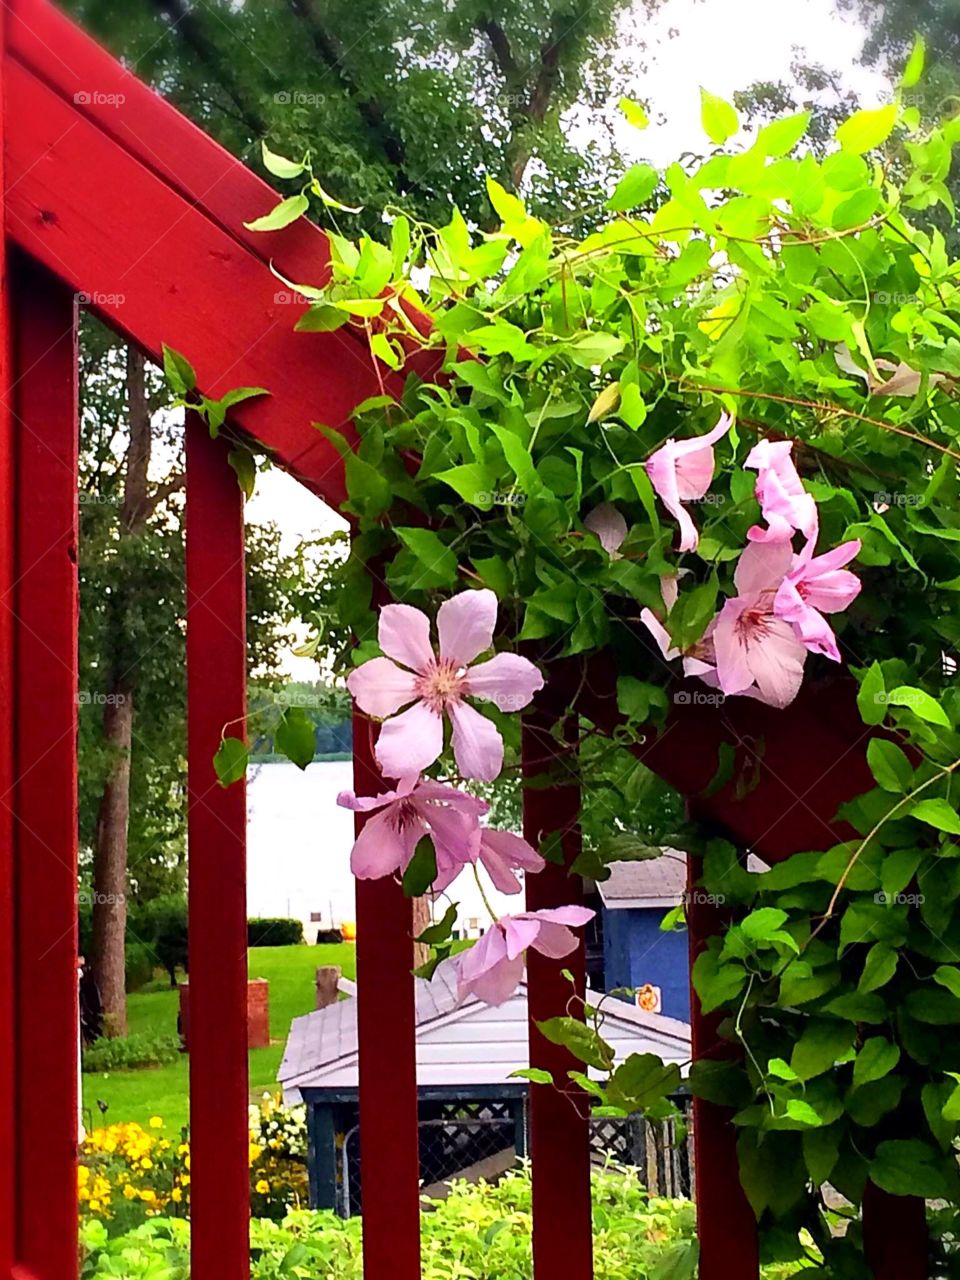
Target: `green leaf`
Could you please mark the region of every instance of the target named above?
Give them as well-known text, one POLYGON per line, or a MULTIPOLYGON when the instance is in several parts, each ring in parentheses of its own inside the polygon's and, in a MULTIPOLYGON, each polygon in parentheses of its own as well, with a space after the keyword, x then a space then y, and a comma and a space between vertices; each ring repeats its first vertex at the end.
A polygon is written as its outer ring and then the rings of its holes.
POLYGON ((872 1037, 866 1041, 858 1054, 854 1063, 853 1078, 854 1086, 858 1087, 879 1079, 885 1076, 894 1069, 900 1057, 900 1048, 883 1037, 872 1037))
POLYGON ((485 182, 487 195, 494 210, 504 225, 508 225, 525 222, 528 216, 522 200, 517 196, 509 192, 495 179, 488 174, 485 182))
POLYGON ((221 786, 226 787, 245 777, 249 755, 247 746, 242 740, 232 737, 225 737, 221 742, 213 760, 215 770, 221 786))
POLYGON ((517 1078, 529 1080, 533 1083, 553 1085, 553 1075, 548 1071, 540 1068, 530 1067, 525 1068, 518 1068, 510 1072, 508 1078, 517 1078))
POLYGON ((237 476, 239 485, 246 498, 251 498, 254 493, 256 483, 257 471, 256 461, 249 449, 239 445, 228 453, 227 461, 237 476))
POLYGON ((180 397, 187 395, 196 388, 196 375, 193 367, 187 359, 178 352, 163 343, 162 348, 164 372, 168 383, 174 394, 180 397))
POLYGON ((895 744, 884 739, 874 738, 868 743, 867 756, 868 764, 878 785, 885 790, 897 794, 902 794, 909 791, 913 777, 913 769, 905 753, 895 744))
POLYGON ((315 726, 302 707, 286 707, 283 712, 274 734, 274 742, 277 750, 303 771, 313 761, 315 749, 315 726))
POLYGON ((951 723, 942 706, 923 690, 909 686, 899 686, 886 695, 887 704, 909 708, 920 718, 927 722, 949 728, 951 723))
POLYGON ((835 136, 844 151, 861 154, 881 146, 887 139, 892 131, 897 119, 898 107, 894 102, 878 109, 857 111, 838 127, 835 136))
POLYGON ((343 310, 328 304, 320 304, 312 306, 300 316, 294 327, 296 332, 332 332, 349 323, 349 317, 343 310))
POLYGON ((429 946, 437 945, 447 941, 451 936, 457 921, 457 914, 458 908, 457 904, 451 904, 446 910, 441 920, 427 927, 415 940, 429 946))
POLYGON ((906 64, 901 80, 901 89, 910 89, 918 83, 923 73, 925 62, 926 48, 924 38, 918 34, 906 64))
POLYGON ((857 1029, 850 1023, 812 1017, 806 1024, 800 1038, 794 1046, 791 1058, 791 1066, 801 1080, 807 1081, 831 1069, 839 1058, 843 1057, 853 1044, 857 1029))
POLYGON ((647 113, 641 104, 627 97, 621 97, 619 101, 619 107, 628 123, 641 130, 646 129, 650 123, 647 113))
POLYGON ((946 1196, 945 1180, 937 1167, 938 1153, 933 1147, 923 1141, 907 1139, 881 1142, 876 1149, 876 1155, 869 1168, 870 1178, 877 1186, 895 1196, 917 1196, 928 1199, 937 1199, 946 1196))
POLYGON ((453 585, 457 581, 458 567, 456 555, 433 530, 417 528, 397 528, 396 533, 418 562, 419 571, 413 584, 421 589, 453 585))
POLYGON ((737 112, 731 104, 701 87, 701 121, 703 129, 712 142, 721 145, 738 132, 740 126, 737 112))
POLYGON ((402 889, 405 896, 409 898, 423 897, 437 876, 437 864, 436 855, 432 839, 428 836, 424 836, 418 841, 413 857, 405 869, 402 879, 402 889))
POLYGON ((272 151, 264 140, 261 145, 263 163, 268 172, 274 176, 283 179, 293 179, 302 175, 306 170, 305 162, 294 162, 272 151))
POLYGON ((612 381, 599 393, 590 409, 587 419, 588 425, 612 413, 617 407, 620 397, 620 385, 618 381, 612 381))
POLYGON ((786 1117, 811 1127, 822 1127, 824 1123, 823 1119, 809 1103, 800 1099, 792 1098, 787 1101, 785 1111, 786 1117))
POLYGON ((244 226, 249 230, 259 232, 267 232, 281 229, 291 224, 304 214, 309 207, 308 198, 302 194, 297 194, 281 201, 268 213, 250 222, 244 222, 244 226))
POLYGON ((879 663, 875 661, 867 670, 861 682, 857 697, 857 705, 864 723, 871 726, 881 724, 886 717, 886 706, 885 683, 883 673, 879 663))
POLYGON ((335 198, 322 187, 318 180, 314 178, 310 185, 312 190, 321 200, 325 205, 336 210, 351 214, 357 214, 363 211, 363 206, 349 206, 335 198))
POLYGON ((939 830, 952 834, 960 834, 960 816, 949 802, 941 798, 921 800, 911 808, 911 816, 939 830))
POLYGON ((778 157, 787 155, 797 144, 806 132, 811 116, 811 111, 804 111, 773 121, 760 129, 755 146, 767 156, 778 157))
POLYGON ((594 1028, 588 1026, 579 1019, 566 1016, 560 1016, 535 1023, 543 1036, 552 1043, 566 1047, 572 1055, 580 1061, 599 1070, 609 1071, 613 1064, 613 1050, 603 1041, 594 1028))
POLYGON ((950 992, 960 1000, 960 968, 954 966, 940 965, 933 975, 934 980, 950 992))
POLYGON ((606 206, 609 211, 623 211, 636 208, 645 204, 656 190, 659 180, 659 176, 656 170, 646 163, 638 163, 629 168, 618 183, 606 206))

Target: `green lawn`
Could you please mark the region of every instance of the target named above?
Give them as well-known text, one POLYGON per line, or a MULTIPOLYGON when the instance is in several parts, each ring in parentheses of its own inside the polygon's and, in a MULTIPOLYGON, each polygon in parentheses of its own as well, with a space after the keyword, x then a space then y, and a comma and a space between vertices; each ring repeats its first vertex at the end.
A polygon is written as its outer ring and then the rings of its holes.
MULTIPOLYGON (((324 945, 253 948, 249 952, 249 977, 269 980, 271 1046, 249 1052, 251 1097, 276 1088, 276 1075, 292 1018, 314 1009, 314 969, 323 964, 338 964, 346 977, 355 978, 355 949, 350 943, 324 945)), ((121 1121, 146 1122, 151 1115, 161 1115, 170 1131, 187 1123, 189 1059, 184 1054, 174 1065, 138 1071, 84 1074, 84 1123, 93 1126, 121 1121), (103 1117, 97 1105, 98 1099, 109 1105, 103 1117)), ((128 996, 129 1033, 176 1034, 178 993, 170 988, 152 986, 149 990, 128 996)))

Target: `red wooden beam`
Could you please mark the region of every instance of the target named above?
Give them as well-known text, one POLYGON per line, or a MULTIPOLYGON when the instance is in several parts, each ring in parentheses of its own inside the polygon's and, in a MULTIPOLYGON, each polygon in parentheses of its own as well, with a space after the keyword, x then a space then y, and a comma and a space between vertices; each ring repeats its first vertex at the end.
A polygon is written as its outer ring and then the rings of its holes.
POLYGON ((192 1273, 207 1280, 242 1280, 249 1268, 249 1199, 247 1009, 246 813, 244 780, 222 789, 215 774, 213 758, 223 735, 244 737, 246 706, 246 663, 243 499, 234 473, 227 463, 226 441, 211 439, 205 423, 193 414, 187 414, 186 577, 187 581, 189 949, 192 1273))
POLYGON ((13 277, 15 359, 16 513, 17 539, 14 596, 15 658, 15 753, 17 1141, 16 1145, 17 1275, 38 1280, 68 1280, 77 1273, 77 1209, 76 1148, 78 1128, 77 1067, 77 778, 76 769, 78 588, 77 385, 76 308, 70 292, 37 267, 18 260, 13 277))
POLYGON ((868 1181, 865 1187, 862 1208, 864 1251, 875 1280, 928 1280, 928 1233, 925 1202, 922 1198, 893 1196, 868 1181))
MULTIPOLYGON (((568 1069, 584 1069, 565 1048, 546 1041, 535 1023, 576 1010, 570 1003, 574 992, 561 971, 566 967, 574 976, 576 992, 582 995, 585 987, 585 950, 582 940, 576 952, 559 963, 531 950, 527 954, 530 1066, 552 1072, 556 1087, 534 1086, 530 1092, 530 1149, 532 1165, 533 1253, 535 1280, 591 1280, 593 1272, 588 1098, 567 1080, 568 1069)), ((529 911, 576 903, 582 899, 581 881, 566 872, 580 850, 580 793, 575 757, 557 757, 557 744, 551 733, 565 707, 560 691, 551 682, 544 697, 524 717, 522 739, 524 777, 546 774, 552 758, 564 779, 548 788, 523 791, 523 835, 536 848, 550 835, 560 835, 564 865, 549 863, 542 872, 526 878, 526 906, 529 911)))
MULTIPOLYGON (((757 1221, 739 1179, 735 1129, 731 1111, 696 1098, 693 1102, 693 1132, 695 1195, 700 1253, 699 1280, 757 1280, 759 1269, 757 1221)), ((710 936, 722 930, 724 922, 718 908, 707 900, 705 892, 695 887, 701 863, 689 856, 686 913, 691 968, 710 936)), ((691 1052, 693 1060, 737 1058, 738 1047, 718 1037, 718 1015, 703 1015, 696 992, 691 988, 691 1052)))
MULTIPOLYGON (((416 1020, 413 978, 412 909, 399 884, 392 878, 356 881, 360 1138, 362 1167, 363 1263, 365 1280, 420 1280, 419 1169, 418 1105, 416 1071, 416 1020)), ((353 724, 354 787, 358 794, 376 794, 386 788, 372 753, 373 723, 355 712, 353 724)), ((357 814, 357 833, 362 828, 363 818, 357 814)))

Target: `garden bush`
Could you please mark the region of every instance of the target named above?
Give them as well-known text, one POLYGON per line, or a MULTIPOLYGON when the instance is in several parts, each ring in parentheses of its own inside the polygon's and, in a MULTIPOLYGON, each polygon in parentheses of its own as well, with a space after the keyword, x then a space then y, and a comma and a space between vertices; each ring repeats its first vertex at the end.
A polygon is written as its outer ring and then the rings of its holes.
POLYGON ((154 954, 150 946, 143 942, 128 939, 125 949, 125 988, 127 992, 140 990, 152 979, 155 959, 154 954))
POLYGON ((91 1073, 118 1070, 133 1070, 164 1065, 176 1061, 181 1051, 181 1044, 179 1035, 151 1035, 141 1033, 122 1038, 100 1038, 83 1050, 82 1071, 91 1073))
POLYGON ((248 919, 248 947, 276 947, 300 944, 304 942, 302 921, 296 919, 263 917, 248 919))

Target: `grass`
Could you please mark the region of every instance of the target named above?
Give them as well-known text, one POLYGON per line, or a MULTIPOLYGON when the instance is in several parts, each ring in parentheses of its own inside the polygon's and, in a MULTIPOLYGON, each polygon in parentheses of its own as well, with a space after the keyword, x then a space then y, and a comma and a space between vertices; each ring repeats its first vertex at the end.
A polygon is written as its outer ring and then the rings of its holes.
MULTIPOLYGON (((276 1089, 276 1076, 292 1018, 313 1010, 315 968, 327 964, 338 964, 346 977, 355 978, 355 949, 352 943, 252 948, 248 954, 248 976, 269 980, 271 1046, 249 1052, 250 1091, 252 1098, 276 1089)), ((169 1133, 188 1123, 189 1059, 185 1054, 175 1064, 157 1068, 83 1075, 84 1123, 90 1127, 122 1121, 137 1121, 145 1125, 151 1115, 162 1116, 169 1133), (97 1100, 107 1103, 107 1112, 101 1115, 97 1100)), ((168 986, 152 983, 144 991, 128 995, 128 1029, 130 1033, 176 1034, 179 994, 168 986)))

